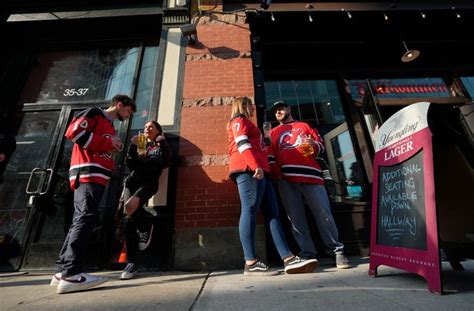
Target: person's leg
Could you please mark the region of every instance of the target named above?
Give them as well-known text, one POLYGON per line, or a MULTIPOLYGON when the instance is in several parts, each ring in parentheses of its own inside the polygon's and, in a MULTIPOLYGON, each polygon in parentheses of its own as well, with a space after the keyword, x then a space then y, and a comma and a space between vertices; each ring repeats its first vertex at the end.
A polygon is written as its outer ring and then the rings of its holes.
POLYGON ((265 186, 265 179, 257 180, 247 173, 243 173, 236 176, 236 181, 239 193, 241 204, 241 212, 239 224, 239 233, 244 255, 245 261, 253 261, 257 259, 256 254, 255 240, 256 220, 257 215, 263 195, 265 186))
POLYGON ((281 223, 279 217, 278 204, 274 190, 271 181, 267 178, 265 178, 265 190, 262 207, 265 221, 265 225, 269 228, 273 241, 278 252, 282 260, 293 256, 293 255, 289 248, 282 229, 281 223))
POLYGON ((292 233, 300 249, 299 257, 308 258, 316 258, 316 251, 307 222, 305 214, 305 210, 302 198, 302 194, 300 188, 299 183, 292 183, 285 180, 280 180, 278 183, 281 199, 286 211, 292 226, 292 233))
POLYGON ((322 240, 326 247, 333 251, 334 254, 343 253, 344 245, 339 241, 338 230, 331 212, 329 200, 325 189, 323 185, 307 184, 301 184, 301 188, 308 204, 315 219, 322 240))
POLYGON ((83 272, 82 262, 87 246, 88 238, 92 232, 98 217, 98 207, 105 187, 101 185, 93 183, 82 183, 74 193, 74 213, 73 220, 66 239, 67 244, 63 248, 59 261, 62 265, 62 277, 66 278, 83 272))

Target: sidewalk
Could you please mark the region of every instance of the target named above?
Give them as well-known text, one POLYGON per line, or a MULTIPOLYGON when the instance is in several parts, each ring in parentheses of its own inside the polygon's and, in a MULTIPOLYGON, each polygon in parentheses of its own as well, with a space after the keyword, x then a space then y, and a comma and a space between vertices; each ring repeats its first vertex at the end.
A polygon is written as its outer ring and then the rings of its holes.
POLYGON ((323 261, 321 266, 315 273, 290 275, 281 274, 273 277, 244 277, 241 270, 223 271, 215 271, 210 273, 183 272, 144 273, 135 279, 124 281, 119 280, 120 271, 112 271, 96 273, 109 277, 110 281, 98 288, 83 292, 59 295, 55 293, 55 288, 49 286, 52 273, 30 272, 26 274, 0 274, 0 310, 194 310, 343 310, 347 311, 360 310, 474 310, 474 260, 463 262, 466 271, 453 271, 448 264, 443 263, 443 276, 445 292, 443 296, 432 294, 428 291, 425 280, 418 276, 399 270, 383 266, 379 267, 379 276, 375 279, 368 276, 368 259, 350 258, 354 268, 346 270, 336 270, 329 261, 323 261))

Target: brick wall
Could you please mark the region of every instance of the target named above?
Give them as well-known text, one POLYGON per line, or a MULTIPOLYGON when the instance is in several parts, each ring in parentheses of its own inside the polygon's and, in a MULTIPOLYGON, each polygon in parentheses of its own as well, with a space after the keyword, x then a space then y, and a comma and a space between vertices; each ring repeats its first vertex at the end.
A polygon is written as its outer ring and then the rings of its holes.
POLYGON ((242 23, 243 19, 235 18, 236 24, 228 24, 205 19, 197 26, 198 40, 196 44, 187 47, 184 82, 183 103, 181 114, 181 131, 180 152, 181 164, 178 168, 176 214, 176 229, 195 228, 237 227, 240 213, 240 202, 235 184, 228 179, 228 146, 226 124, 230 116, 232 98, 240 96, 253 96, 253 86, 252 65, 250 55, 250 41, 248 25, 242 23))

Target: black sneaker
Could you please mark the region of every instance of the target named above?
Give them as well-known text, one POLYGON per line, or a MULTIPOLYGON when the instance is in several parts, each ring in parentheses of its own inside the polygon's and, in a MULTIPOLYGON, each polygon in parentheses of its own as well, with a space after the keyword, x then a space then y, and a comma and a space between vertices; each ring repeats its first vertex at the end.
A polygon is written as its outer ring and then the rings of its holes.
POLYGON ((260 261, 256 261, 254 264, 250 265, 245 264, 244 269, 244 275, 251 276, 273 276, 278 274, 280 273, 276 270, 272 270, 264 263, 260 261))
POLYGON ((154 226, 152 224, 149 232, 142 232, 138 230, 137 229, 137 233, 139 237, 138 249, 142 251, 146 249, 150 244, 152 236, 154 226))
POLYGON ((284 268, 286 273, 290 274, 303 273, 310 273, 314 271, 318 266, 319 268, 319 262, 317 259, 311 258, 306 259, 296 256, 284 263, 284 268))
POLYGON ((340 269, 346 269, 351 268, 351 267, 346 256, 345 257, 344 253, 337 253, 335 257, 336 265, 337 268, 340 269))
POLYGON ((121 280, 125 280, 132 279, 136 274, 138 270, 137 269, 136 265, 133 263, 128 263, 121 275, 120 278, 121 280))

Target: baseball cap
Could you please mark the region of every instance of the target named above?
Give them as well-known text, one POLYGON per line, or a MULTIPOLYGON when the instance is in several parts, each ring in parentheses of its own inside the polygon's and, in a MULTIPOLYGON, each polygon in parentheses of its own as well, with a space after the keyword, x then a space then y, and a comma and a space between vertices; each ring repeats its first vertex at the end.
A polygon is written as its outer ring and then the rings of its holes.
POLYGON ((275 102, 274 102, 271 108, 271 111, 274 113, 275 108, 282 106, 285 107, 289 107, 284 101, 280 100, 275 102))

